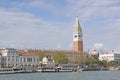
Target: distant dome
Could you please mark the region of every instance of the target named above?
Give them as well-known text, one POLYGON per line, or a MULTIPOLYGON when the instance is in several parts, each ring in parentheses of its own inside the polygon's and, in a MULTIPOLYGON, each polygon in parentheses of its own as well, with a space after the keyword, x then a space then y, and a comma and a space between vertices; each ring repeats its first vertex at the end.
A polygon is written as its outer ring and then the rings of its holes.
POLYGON ((44 57, 42 61, 44 62, 48 62, 48 58, 46 57, 44 57))

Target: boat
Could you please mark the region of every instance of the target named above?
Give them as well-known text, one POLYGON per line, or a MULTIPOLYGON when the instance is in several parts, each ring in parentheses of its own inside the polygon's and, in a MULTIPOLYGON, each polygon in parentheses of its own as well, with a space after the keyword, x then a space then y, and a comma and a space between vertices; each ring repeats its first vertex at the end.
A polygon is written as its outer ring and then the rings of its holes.
POLYGON ((15 73, 13 69, 14 68, 0 68, 0 74, 11 74, 15 73))
POLYGON ((115 71, 119 70, 119 67, 110 67, 109 70, 111 71, 115 71))
POLYGON ((24 69, 20 69, 8 68, 0 68, 0 74, 7 74, 20 73, 25 73, 25 70, 24 69))
POLYGON ((23 69, 13 69, 14 71, 14 73, 25 73, 25 70, 23 69))

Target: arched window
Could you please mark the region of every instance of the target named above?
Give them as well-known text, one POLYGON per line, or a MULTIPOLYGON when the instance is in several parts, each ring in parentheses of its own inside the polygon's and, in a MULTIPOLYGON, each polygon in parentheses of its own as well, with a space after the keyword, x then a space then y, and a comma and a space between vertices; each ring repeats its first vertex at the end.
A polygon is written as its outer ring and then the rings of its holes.
POLYGON ((82 37, 82 35, 79 35, 79 37, 82 37))
POLYGON ((78 35, 73 36, 76 38, 77 36, 78 35))

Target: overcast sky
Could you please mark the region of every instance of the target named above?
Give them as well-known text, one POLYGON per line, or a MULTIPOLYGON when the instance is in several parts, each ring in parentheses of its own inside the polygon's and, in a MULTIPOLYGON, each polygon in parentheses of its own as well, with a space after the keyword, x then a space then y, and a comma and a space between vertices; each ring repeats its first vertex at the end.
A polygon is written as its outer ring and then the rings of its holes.
POLYGON ((5 47, 20 48, 26 48, 47 49, 54 49, 71 50, 72 48, 72 42, 73 38, 72 36, 73 32, 73 28, 76 16, 78 16, 83 30, 84 50, 92 49, 95 45, 102 47, 101 46, 105 49, 109 50, 116 49, 120 49, 120 0, 0 0, 0 46, 1 48, 5 47))

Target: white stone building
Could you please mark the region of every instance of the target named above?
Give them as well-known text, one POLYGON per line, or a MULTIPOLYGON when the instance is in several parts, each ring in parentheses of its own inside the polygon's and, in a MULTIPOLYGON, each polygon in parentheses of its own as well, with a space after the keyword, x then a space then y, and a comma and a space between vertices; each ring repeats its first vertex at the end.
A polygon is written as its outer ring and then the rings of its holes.
POLYGON ((23 53, 25 54, 20 54, 19 61, 20 66, 23 67, 38 67, 39 63, 39 57, 35 54, 27 53, 23 53))
POLYGON ((107 62, 112 61, 116 61, 120 63, 120 53, 116 52, 110 52, 112 53, 104 54, 99 54, 99 60, 103 61, 104 60, 109 61, 107 62))
POLYGON ((18 68, 30 66, 33 67, 37 67, 39 63, 39 58, 36 54, 28 53, 19 53, 15 50, 17 49, 9 48, 4 48, 0 50, 1 51, 1 55, 2 59, 1 57, 1 63, 2 67, 14 67, 18 68))
POLYGON ((2 67, 11 67, 15 66, 18 67, 19 65, 19 53, 17 53, 15 49, 9 48, 3 48, 3 50, 1 50, 2 60, 2 67))

